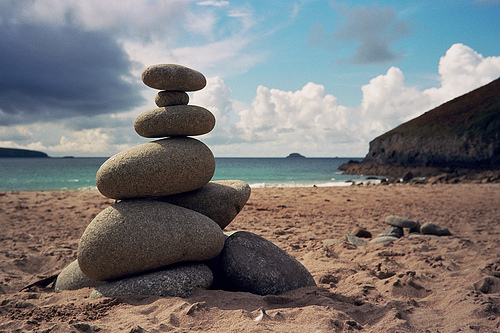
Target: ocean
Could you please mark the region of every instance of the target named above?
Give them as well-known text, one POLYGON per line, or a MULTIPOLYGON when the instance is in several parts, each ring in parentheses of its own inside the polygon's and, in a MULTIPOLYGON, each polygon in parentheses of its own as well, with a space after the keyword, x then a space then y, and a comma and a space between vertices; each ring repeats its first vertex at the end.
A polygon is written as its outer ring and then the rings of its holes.
MULTIPOLYGON (((350 160, 362 160, 362 158, 216 158, 216 171, 212 180, 236 179, 246 181, 252 188, 265 187, 290 187, 323 186, 347 186, 352 184, 347 181, 362 180, 368 178, 363 176, 344 175, 337 167, 350 160)), ((0 192, 13 191, 90 190, 96 189, 95 182, 95 176, 98 169, 107 158, 0 158, 0 192)))

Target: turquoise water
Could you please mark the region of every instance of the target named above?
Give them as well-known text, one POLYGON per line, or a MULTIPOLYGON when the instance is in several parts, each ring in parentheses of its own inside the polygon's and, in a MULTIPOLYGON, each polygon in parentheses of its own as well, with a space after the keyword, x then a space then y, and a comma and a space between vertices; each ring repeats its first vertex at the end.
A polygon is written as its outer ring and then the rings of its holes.
MULTIPOLYGON (((216 158, 216 170, 213 180, 232 179, 237 179, 245 181, 253 187, 272 187, 281 186, 285 187, 298 186, 334 186, 351 185, 345 181, 363 179, 367 177, 344 175, 337 168, 352 158, 216 158)), ((95 189, 95 176, 99 167, 108 158, 1 158, 0 163, 0 191, 69 190, 78 190, 95 189)))

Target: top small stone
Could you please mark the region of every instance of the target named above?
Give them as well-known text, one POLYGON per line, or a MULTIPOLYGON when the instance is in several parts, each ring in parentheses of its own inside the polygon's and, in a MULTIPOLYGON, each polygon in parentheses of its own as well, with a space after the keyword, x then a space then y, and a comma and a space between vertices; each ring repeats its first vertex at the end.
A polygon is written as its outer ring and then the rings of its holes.
POLYGON ((203 89, 206 84, 206 78, 202 73, 184 66, 175 64, 159 64, 147 67, 142 74, 142 81, 148 86, 155 89, 170 91, 195 91, 203 89))

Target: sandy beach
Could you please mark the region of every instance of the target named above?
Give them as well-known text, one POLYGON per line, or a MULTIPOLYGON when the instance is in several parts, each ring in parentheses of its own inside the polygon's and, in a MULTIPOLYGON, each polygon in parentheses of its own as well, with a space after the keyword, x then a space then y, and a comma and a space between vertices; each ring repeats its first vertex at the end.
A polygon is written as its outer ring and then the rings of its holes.
POLYGON ((79 237, 95 215, 114 202, 95 191, 17 192, 0 192, 0 332, 259 332, 500 332, 500 184, 464 184, 406 185, 253 189, 247 205, 225 231, 246 230, 265 237, 299 260, 313 275, 318 286, 298 289, 276 296, 260 296, 248 293, 201 289, 188 298, 147 296, 91 299, 89 288, 73 291, 55 292, 48 288, 34 287, 20 291, 25 286, 58 273, 76 258, 79 237), (359 227, 366 228, 374 237, 388 227, 383 221, 390 214, 447 227, 453 235, 438 238, 428 237, 404 237, 394 242, 356 246, 345 241, 345 235, 359 227), (324 241, 341 238, 340 242, 324 241))

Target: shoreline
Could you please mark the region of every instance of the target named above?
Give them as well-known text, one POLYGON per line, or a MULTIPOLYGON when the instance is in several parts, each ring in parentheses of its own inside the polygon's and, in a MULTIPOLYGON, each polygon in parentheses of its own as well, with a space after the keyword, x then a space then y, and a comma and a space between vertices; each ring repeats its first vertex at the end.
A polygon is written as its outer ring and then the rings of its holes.
POLYGON ((130 296, 117 298, 89 299, 90 289, 56 292, 35 287, 19 293, 21 288, 43 278, 56 274, 75 259, 79 238, 94 216, 114 202, 95 190, 79 191, 38 191, 4 192, 0 197, 0 330, 64 332, 87 327, 89 332, 184 331, 224 332, 265 330, 273 332, 304 331, 338 331, 363 328, 363 332, 397 331, 402 332, 430 331, 453 332, 471 327, 477 332, 490 332, 500 329, 500 277, 499 240, 500 230, 500 183, 481 184, 460 183, 456 184, 393 184, 378 186, 254 188, 247 204, 225 231, 247 230, 266 238, 300 261, 312 274, 318 286, 299 289, 274 297, 214 290, 200 290, 187 299, 150 296, 130 296), (345 235, 363 227, 375 237, 388 226, 383 222, 389 214, 448 227, 453 235, 444 237, 405 237, 390 243, 355 246, 345 241, 345 235), (258 320, 262 308, 267 316, 258 320), (330 239, 340 239, 335 243, 323 242, 330 239))

